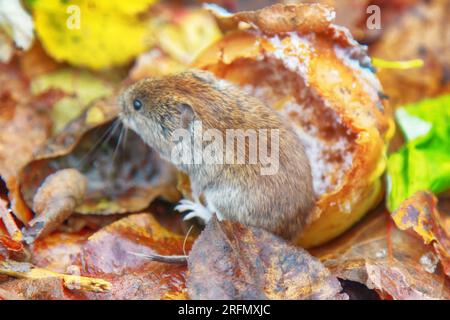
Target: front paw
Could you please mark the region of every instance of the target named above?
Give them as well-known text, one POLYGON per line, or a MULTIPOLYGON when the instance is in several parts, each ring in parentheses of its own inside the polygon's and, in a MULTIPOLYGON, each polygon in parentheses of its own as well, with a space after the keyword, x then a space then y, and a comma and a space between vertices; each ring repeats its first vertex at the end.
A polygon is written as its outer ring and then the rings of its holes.
POLYGON ((183 212, 190 211, 183 219, 184 221, 189 220, 193 218, 199 218, 205 225, 212 217, 213 213, 207 208, 201 204, 186 199, 182 199, 179 203, 180 204, 176 205, 174 209, 180 212, 183 212))

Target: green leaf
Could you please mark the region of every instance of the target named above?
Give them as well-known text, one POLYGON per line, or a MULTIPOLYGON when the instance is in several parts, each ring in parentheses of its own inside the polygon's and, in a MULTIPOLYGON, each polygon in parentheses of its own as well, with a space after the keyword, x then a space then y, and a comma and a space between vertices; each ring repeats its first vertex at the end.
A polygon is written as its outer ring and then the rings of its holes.
POLYGON ((405 145, 398 151, 389 156, 387 170, 388 191, 387 204, 391 212, 397 209, 402 201, 411 196, 416 192, 422 190, 429 190, 436 194, 450 189, 450 95, 446 95, 405 106, 396 110, 396 120, 406 140, 405 145))

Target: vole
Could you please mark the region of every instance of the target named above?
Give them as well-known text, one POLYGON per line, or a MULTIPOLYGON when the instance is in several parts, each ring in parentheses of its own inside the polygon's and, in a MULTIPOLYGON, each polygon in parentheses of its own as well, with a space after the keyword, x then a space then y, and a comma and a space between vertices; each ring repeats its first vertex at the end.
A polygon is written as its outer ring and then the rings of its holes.
MULTIPOLYGON (((192 70, 181 73, 157 78, 146 78, 131 85, 119 96, 119 103, 121 110, 120 117, 126 126, 133 130, 150 146, 188 175, 190 179, 194 201, 184 200, 175 208, 179 211, 192 211, 186 218, 199 217, 206 221, 215 213, 221 219, 237 220, 245 225, 263 228, 286 239, 291 239, 301 231, 308 219, 315 203, 310 165, 302 144, 294 130, 277 112, 240 88, 205 71, 192 70), (174 161, 174 150, 180 150, 184 147, 191 146, 193 142, 179 141, 180 131, 185 132, 192 138, 199 123, 204 133, 210 129, 223 135, 223 148, 211 153, 216 163, 174 161), (255 150, 260 151, 264 149, 276 157, 278 162, 274 172, 261 172, 268 167, 258 159, 257 163, 252 162, 250 150, 255 141, 247 137, 244 144, 233 145, 234 151, 245 158, 244 163, 236 161, 220 162, 222 155, 225 160, 225 139, 228 132, 239 129, 256 134, 259 139, 255 150), (264 144, 263 132, 269 137, 264 144), (278 133, 278 137, 270 134, 278 133)), ((205 146, 205 140, 200 145, 205 146)))

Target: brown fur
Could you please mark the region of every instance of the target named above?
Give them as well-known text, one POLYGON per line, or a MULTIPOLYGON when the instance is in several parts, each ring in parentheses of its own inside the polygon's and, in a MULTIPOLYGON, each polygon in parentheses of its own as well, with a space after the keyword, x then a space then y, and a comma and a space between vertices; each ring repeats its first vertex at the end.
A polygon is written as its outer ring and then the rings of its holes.
MULTIPOLYGON (((192 120, 202 120, 203 130, 214 128, 223 132, 227 129, 280 129, 279 158, 279 171, 273 175, 260 175, 258 164, 184 165, 178 166, 189 175, 193 191, 204 196, 225 218, 239 221, 247 225, 260 227, 286 238, 291 238, 301 231, 311 212, 315 202, 312 184, 311 169, 302 144, 293 130, 275 111, 239 88, 216 78, 212 74, 202 71, 190 71, 171 76, 144 79, 129 87, 120 97, 123 121, 139 134, 145 142, 158 151, 164 157, 170 159, 170 151, 174 144, 170 139, 173 131, 184 126, 185 119, 179 105, 184 104, 190 105, 193 110, 192 120), (142 101, 143 107, 140 111, 133 110, 133 101, 136 97, 142 101)), ((249 154, 244 150, 236 150, 244 153, 247 160, 249 154)))

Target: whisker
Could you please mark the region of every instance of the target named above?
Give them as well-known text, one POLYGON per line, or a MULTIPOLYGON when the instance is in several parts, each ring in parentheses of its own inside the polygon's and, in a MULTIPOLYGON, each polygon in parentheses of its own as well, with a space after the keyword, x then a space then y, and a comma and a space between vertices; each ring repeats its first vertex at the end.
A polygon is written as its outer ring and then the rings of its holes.
POLYGON ((186 242, 194 226, 195 225, 191 225, 187 233, 186 234, 186 235, 183 242, 183 252, 185 256, 189 256, 186 253, 186 242))
POLYGON ((112 162, 115 163, 115 160, 117 156, 118 150, 120 149, 121 145, 124 135, 125 129, 124 131, 124 127, 122 124, 121 129, 114 152, 113 153, 112 162))
POLYGON ((127 126, 125 126, 125 134, 123 142, 123 149, 126 150, 126 145, 128 138, 128 131, 129 133, 128 129, 129 130, 127 126))
POLYGON ((114 134, 116 130, 120 125, 121 123, 119 119, 115 119, 101 137, 96 141, 94 145, 92 145, 89 149, 76 164, 76 168, 79 169, 83 166, 88 159, 88 158, 92 153, 94 151, 100 146, 104 143, 109 141, 114 134))

